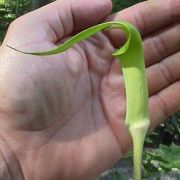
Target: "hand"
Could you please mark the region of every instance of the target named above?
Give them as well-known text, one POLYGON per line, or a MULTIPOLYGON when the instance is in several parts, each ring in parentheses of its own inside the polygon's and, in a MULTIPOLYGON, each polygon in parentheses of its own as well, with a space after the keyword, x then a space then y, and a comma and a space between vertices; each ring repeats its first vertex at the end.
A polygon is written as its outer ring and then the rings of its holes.
POLYGON ((64 53, 52 56, 40 57, 21 54, 6 47, 6 44, 25 51, 35 51, 48 50, 55 47, 59 43, 64 41, 73 34, 85 28, 96 24, 105 20, 125 20, 134 24, 140 31, 144 40, 145 56, 149 88, 149 109, 151 120, 151 128, 155 127, 163 119, 180 109, 180 72, 179 68, 180 62, 180 40, 179 36, 180 4, 179 0, 160 0, 144 2, 122 11, 108 17, 111 10, 111 0, 102 0, 91 2, 87 0, 77 0, 74 4, 73 0, 55 2, 19 18, 11 24, 5 39, 0 49, 0 132, 0 151, 11 175, 12 179, 41 180, 60 180, 68 179, 85 180, 92 179, 100 173, 111 166, 131 148, 131 138, 124 124, 125 110, 125 103, 123 77, 116 60, 110 55, 123 39, 121 32, 112 29, 109 33, 99 33, 93 37, 76 45, 64 53))

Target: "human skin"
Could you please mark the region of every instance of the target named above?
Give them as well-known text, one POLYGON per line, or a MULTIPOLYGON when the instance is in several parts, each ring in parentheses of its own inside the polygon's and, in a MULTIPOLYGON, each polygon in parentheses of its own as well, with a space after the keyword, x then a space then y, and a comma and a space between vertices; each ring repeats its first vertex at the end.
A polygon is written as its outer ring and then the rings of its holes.
POLYGON ((123 77, 116 60, 111 55, 115 48, 123 42, 124 37, 120 31, 112 30, 108 32, 100 33, 77 45, 65 52, 54 56, 42 57, 21 54, 8 48, 6 44, 25 51, 33 51, 48 50, 55 47, 58 43, 63 42, 74 33, 103 21, 124 20, 133 23, 139 30, 143 38, 149 90, 149 110, 151 122, 151 129, 167 117, 180 109, 180 72, 180 51, 180 27, 179 23, 180 17, 180 0, 153 0, 141 3, 110 16, 111 0, 92 1, 86 0, 60 0, 20 17, 11 24, 0 50, 0 162, 1 166, 0 177, 4 180, 19 180, 23 179, 30 180, 68 180, 72 179, 81 180, 91 180, 119 160, 131 147, 131 139, 127 129, 124 124, 125 112, 125 99, 123 77))

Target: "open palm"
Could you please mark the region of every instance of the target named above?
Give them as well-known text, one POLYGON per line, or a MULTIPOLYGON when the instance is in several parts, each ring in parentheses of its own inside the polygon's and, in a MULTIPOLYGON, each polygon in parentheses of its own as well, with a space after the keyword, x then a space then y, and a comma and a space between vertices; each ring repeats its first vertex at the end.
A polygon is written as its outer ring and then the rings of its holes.
MULTIPOLYGON (((57 43, 65 41, 71 34, 84 28, 97 23, 107 16, 111 8, 110 1, 106 0, 92 4, 79 0, 77 4, 73 4, 73 1, 62 2, 58 1, 18 19, 12 23, 0 51, 0 78, 1 86, 0 90, 1 130, 0 138, 2 143, 0 149, 11 169, 12 176, 16 177, 18 172, 20 178, 40 180, 53 179, 91 179, 98 174, 115 163, 130 147, 132 141, 124 124, 125 110, 125 98, 122 74, 116 61, 111 55, 116 46, 119 46, 119 39, 124 39, 121 33, 113 31, 98 34, 74 46, 66 52, 56 55, 45 57, 41 57, 26 55, 14 51, 4 46, 8 44, 24 51, 33 51, 48 50, 55 47, 57 43), (16 172, 13 166, 12 159, 16 168, 16 172), (52 16, 52 10, 57 13, 52 16), (58 7, 63 10, 59 12, 58 7)), ((159 12, 159 18, 150 20, 148 25, 146 21, 152 8, 159 8, 163 1, 151 3, 143 3, 112 16, 108 17, 108 20, 124 19, 133 23, 138 27, 144 37, 145 53, 149 86, 150 100, 149 108, 153 127, 163 119, 179 109, 180 96, 172 90, 179 88, 180 71, 172 72, 170 69, 179 65, 179 49, 180 40, 176 37, 179 32, 179 25, 174 23, 172 27, 166 26, 174 22, 167 16, 172 12, 163 14, 169 7, 162 7, 162 12, 159 12), (141 15, 145 20, 145 24, 141 24, 141 15), (141 9, 142 15, 135 14, 141 9), (132 14, 136 15, 136 19, 132 14)), ((178 1, 174 1, 174 6, 179 7, 178 1)), ((178 22, 179 14, 175 14, 178 22)))

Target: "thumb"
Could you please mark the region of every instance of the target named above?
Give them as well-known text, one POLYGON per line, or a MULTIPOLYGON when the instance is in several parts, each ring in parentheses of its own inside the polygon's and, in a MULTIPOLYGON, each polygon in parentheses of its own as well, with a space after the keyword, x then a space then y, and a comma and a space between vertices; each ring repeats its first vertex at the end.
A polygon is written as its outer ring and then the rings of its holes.
POLYGON ((31 12, 15 20, 11 25, 8 31, 5 41, 8 39, 9 33, 10 34, 11 43, 13 38, 17 44, 17 40, 23 39, 24 43, 30 43, 36 41, 43 41, 54 42, 54 43, 67 36, 74 32, 79 31, 85 28, 96 24, 106 18, 109 14, 111 10, 112 6, 111 0, 95 0, 91 1, 87 0, 58 0, 41 8, 31 12))

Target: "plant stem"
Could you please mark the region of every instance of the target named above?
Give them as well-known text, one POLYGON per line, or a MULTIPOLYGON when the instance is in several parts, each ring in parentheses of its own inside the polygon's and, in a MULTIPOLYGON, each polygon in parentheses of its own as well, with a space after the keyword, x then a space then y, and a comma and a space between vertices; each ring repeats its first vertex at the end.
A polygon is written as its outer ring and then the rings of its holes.
POLYGON ((147 131, 149 126, 149 122, 148 121, 144 121, 147 123, 142 123, 142 125, 138 125, 131 128, 129 130, 132 137, 133 145, 133 156, 134 172, 134 180, 141 180, 141 170, 142 158, 143 146, 146 134, 147 131))

